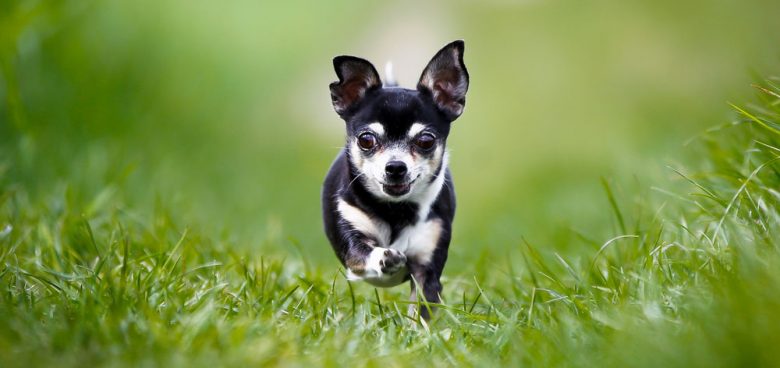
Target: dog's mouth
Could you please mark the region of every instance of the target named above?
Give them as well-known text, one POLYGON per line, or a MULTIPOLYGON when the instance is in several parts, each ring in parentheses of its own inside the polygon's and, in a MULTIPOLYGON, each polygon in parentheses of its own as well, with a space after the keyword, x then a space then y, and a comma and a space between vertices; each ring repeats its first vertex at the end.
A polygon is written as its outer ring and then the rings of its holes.
POLYGON ((414 182, 416 178, 415 179, 405 183, 399 183, 395 184, 383 183, 382 185, 383 191, 389 195, 396 197, 402 196, 410 192, 411 187, 414 182))

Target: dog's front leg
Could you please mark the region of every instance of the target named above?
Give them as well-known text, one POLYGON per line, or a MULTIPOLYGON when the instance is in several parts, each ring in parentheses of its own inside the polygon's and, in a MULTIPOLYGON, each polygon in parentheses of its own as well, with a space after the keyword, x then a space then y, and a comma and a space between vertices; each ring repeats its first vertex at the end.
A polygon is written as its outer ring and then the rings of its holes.
POLYGON ((362 280, 378 279, 395 274, 406 265, 406 256, 396 250, 374 246, 368 243, 356 242, 350 246, 349 250, 345 258, 345 264, 348 270, 348 278, 352 280, 364 279, 362 280))
POLYGON ((407 258, 404 254, 393 249, 380 247, 377 242, 373 237, 365 235, 357 231, 352 230, 349 234, 345 234, 346 246, 342 255, 343 262, 347 269, 347 278, 350 280, 363 280, 378 286, 393 286, 387 283, 398 284, 404 279, 395 280, 399 274, 404 274, 401 271, 406 265, 407 258))

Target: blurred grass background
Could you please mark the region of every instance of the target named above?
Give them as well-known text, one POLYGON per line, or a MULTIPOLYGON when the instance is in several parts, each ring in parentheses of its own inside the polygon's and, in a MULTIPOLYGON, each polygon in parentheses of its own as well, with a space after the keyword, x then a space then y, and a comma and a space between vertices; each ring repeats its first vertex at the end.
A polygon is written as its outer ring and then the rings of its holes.
POLYGON ((149 210, 160 201, 170 205, 185 222, 228 233, 254 248, 260 243, 283 245, 275 251, 288 252, 291 241, 330 267, 337 265, 320 230, 318 199, 321 180, 343 140, 343 124, 332 111, 326 86, 334 77, 329 59, 341 53, 366 57, 380 67, 393 59, 401 85, 413 86, 423 66, 440 46, 457 37, 467 41, 466 62, 473 77, 466 112, 455 124, 450 143, 460 204, 452 249, 456 265, 479 249, 502 250, 524 238, 566 249, 581 234, 592 238, 612 233, 599 178, 620 178, 626 187, 669 172, 662 165, 690 154, 682 144, 705 128, 723 121, 730 101, 742 101, 751 72, 777 63, 780 5, 775 1, 676 1, 629 2, 522 1, 396 2, 386 4, 362 2, 154 1, 13 1, 2 4, 2 82, 0 86, 0 140, 9 178, 19 179, 25 187, 48 190, 54 186, 91 200, 101 192, 137 211, 149 210))
MULTIPOLYGON (((13 0, 0 3, 0 265, 1 295, 0 353, 8 362, 69 365, 139 363, 152 365, 305 363, 344 365, 356 357, 370 356, 365 365, 401 365, 407 357, 428 357, 443 365, 457 361, 486 365, 504 363, 642 365, 757 365, 774 361, 778 297, 777 250, 772 234, 778 228, 775 162, 751 182, 745 177, 760 164, 776 159, 776 134, 736 116, 727 101, 742 103, 752 92, 749 83, 777 69, 780 3, 775 1, 595 2, 555 1, 355 2, 161 1, 59 1, 13 0), (449 312, 443 312, 440 334, 404 326, 379 294, 363 284, 348 285, 338 277, 338 263, 320 229, 319 183, 343 142, 343 125, 331 108, 327 84, 335 79, 330 58, 343 53, 365 57, 379 66, 392 59, 400 84, 412 87, 427 61, 441 46, 458 37, 466 41, 466 63, 472 77, 465 114, 456 121, 449 140, 459 205, 445 283, 449 312), (711 228, 720 221, 725 224, 722 239, 711 228)), ((750 108, 777 121, 777 99, 764 96, 764 106, 750 108)), ((380 295, 393 303, 407 298, 398 287, 380 295)))

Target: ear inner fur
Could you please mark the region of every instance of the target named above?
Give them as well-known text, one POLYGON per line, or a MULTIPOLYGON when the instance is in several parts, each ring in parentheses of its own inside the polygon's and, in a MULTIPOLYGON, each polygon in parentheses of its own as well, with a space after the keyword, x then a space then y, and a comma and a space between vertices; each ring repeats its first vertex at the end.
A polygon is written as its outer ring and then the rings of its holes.
POLYGON ((334 108, 338 114, 343 115, 360 102, 369 90, 382 87, 382 83, 376 70, 370 62, 360 58, 349 56, 339 56, 333 59, 334 68, 339 79, 339 81, 330 84, 331 97, 334 108))
POLYGON ((430 94, 437 106, 450 120, 454 120, 461 115, 465 104, 465 97, 469 83, 469 76, 463 61, 464 46, 463 41, 455 41, 441 49, 431 60, 422 73, 417 89, 424 93, 430 94))

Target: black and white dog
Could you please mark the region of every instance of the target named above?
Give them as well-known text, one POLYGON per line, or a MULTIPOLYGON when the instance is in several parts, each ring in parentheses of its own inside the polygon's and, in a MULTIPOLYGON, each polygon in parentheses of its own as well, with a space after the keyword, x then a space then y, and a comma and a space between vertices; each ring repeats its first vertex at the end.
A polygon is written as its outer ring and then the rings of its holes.
MULTIPOLYGON (((417 297, 416 285, 421 286, 423 295, 428 302, 439 303, 441 289, 440 278, 446 261, 455 209, 455 193, 449 169, 446 142, 451 124, 463 112, 469 77, 463 61, 464 41, 455 41, 442 48, 427 64, 415 90, 383 85, 374 66, 366 60, 350 56, 339 56, 332 60, 339 80, 329 85, 334 109, 346 123, 346 145, 337 157, 325 179, 322 195, 322 205, 325 231, 350 280, 363 280, 375 286, 392 287, 412 278, 412 301, 417 297)), ((429 318, 426 307, 418 312, 425 318, 429 318)))

